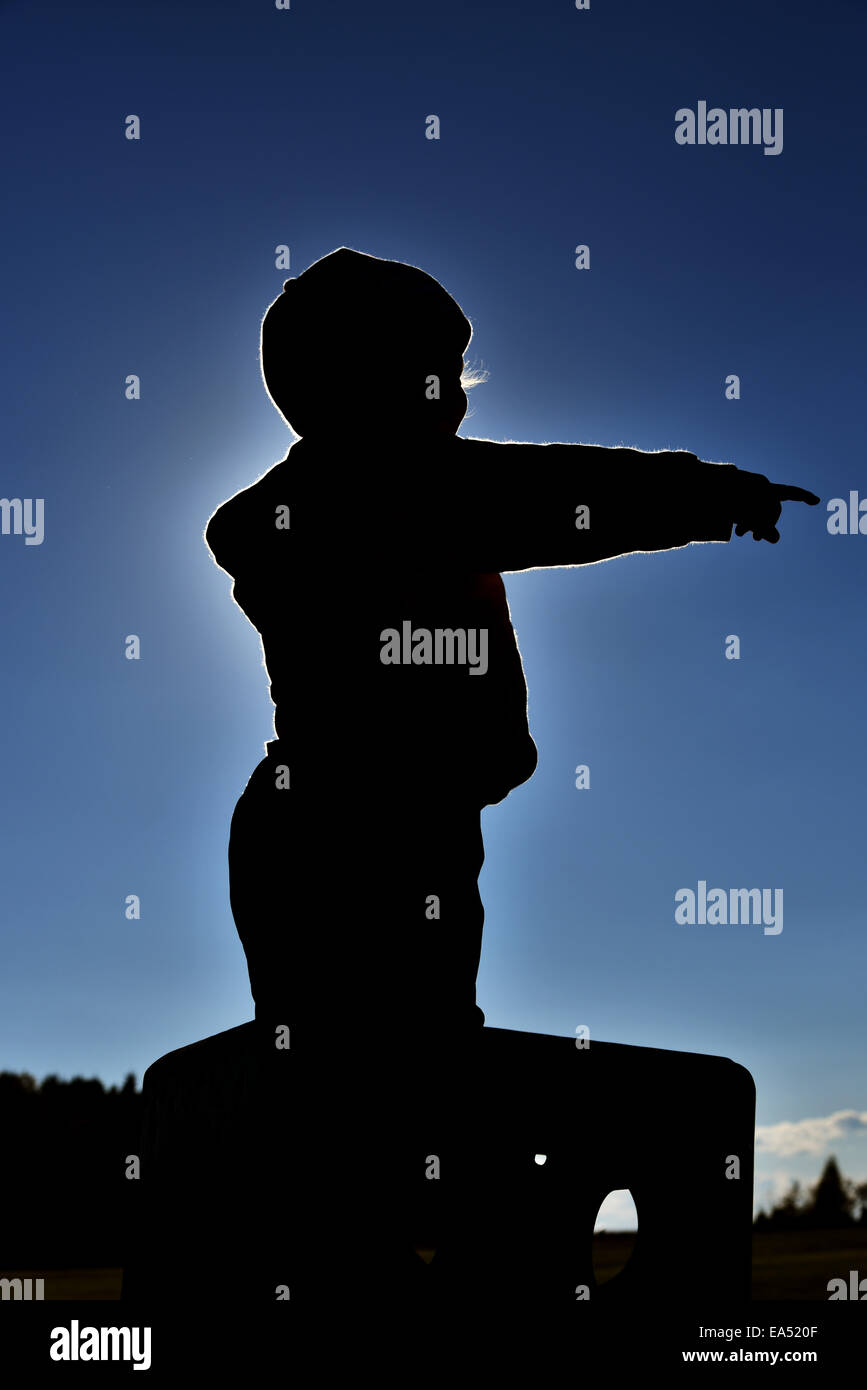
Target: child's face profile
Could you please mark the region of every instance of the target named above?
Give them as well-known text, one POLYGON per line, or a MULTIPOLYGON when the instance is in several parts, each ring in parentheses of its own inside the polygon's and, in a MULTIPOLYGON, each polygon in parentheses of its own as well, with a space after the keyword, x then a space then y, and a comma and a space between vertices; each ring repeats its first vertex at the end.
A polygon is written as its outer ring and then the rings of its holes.
POLYGON ((434 372, 425 377, 425 391, 413 422, 421 433, 429 433, 436 436, 450 436, 456 433, 467 413, 468 399, 461 382, 461 373, 464 367, 463 357, 459 356, 456 363, 449 363, 449 368, 439 376, 434 372))

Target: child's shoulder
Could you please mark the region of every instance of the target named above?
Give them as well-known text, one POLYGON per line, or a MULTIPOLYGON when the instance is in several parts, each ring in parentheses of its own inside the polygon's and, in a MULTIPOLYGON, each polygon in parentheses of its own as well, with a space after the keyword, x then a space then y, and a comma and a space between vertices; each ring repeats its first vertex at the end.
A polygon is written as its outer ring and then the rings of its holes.
POLYGON ((252 484, 240 490, 220 505, 210 518, 205 529, 205 541, 220 567, 233 575, 240 541, 249 541, 258 533, 264 537, 275 529, 278 506, 288 505, 288 494, 285 503, 280 502, 289 479, 289 455, 285 459, 272 466, 252 484))

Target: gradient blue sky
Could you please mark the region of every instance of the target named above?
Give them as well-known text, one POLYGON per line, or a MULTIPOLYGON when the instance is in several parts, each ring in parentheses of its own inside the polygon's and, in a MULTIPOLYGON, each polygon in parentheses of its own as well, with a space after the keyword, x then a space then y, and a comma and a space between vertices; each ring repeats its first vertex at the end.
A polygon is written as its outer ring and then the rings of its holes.
POLYGON ((245 964, 229 910, 225 856, 231 812, 273 726, 259 643, 201 540, 210 512, 284 456, 292 437, 264 394, 257 365, 259 319, 288 273, 275 267, 275 246, 290 245, 292 274, 340 244, 418 264, 442 280, 475 325, 468 358, 490 370, 461 433, 483 437, 685 448, 821 493, 821 508, 786 506, 778 547, 745 540, 507 579, 541 759, 534 779, 484 815, 486 932, 478 995, 490 1025, 662 1047, 727 1055, 749 1067, 758 1085, 759 1197, 816 1172, 829 1151, 853 1177, 867 1178, 864 980, 864 588, 867 536, 829 536, 825 501, 867 486, 862 421, 864 354, 863 5, 836 0, 699 7, 691 0, 516 4, 294 1, 288 12, 264 3, 106 3, 2 5, 6 336, 3 495, 45 498, 44 544, 0 535, 3 606, 0 1068, 118 1080, 169 1050, 252 1017, 245 964), (784 108, 784 152, 677 145, 674 112, 698 103, 784 108), (784 929, 677 927, 673 894, 702 878, 711 886, 784 888, 784 929), (726 634, 741 636, 741 661, 723 659, 726 634), (124 399, 126 374, 141 375, 142 400, 124 399), (126 634, 141 636, 142 660, 124 660, 126 634), (591 270, 573 268, 576 244, 591 245, 591 270), (590 764, 591 790, 574 790, 576 764, 590 764), (724 399, 726 374, 740 374, 742 399, 724 399), (140 142, 123 138, 128 113, 142 119, 140 142), (125 920, 124 899, 141 895, 141 921, 125 920), (424 138, 429 113, 441 117, 441 140, 424 138))

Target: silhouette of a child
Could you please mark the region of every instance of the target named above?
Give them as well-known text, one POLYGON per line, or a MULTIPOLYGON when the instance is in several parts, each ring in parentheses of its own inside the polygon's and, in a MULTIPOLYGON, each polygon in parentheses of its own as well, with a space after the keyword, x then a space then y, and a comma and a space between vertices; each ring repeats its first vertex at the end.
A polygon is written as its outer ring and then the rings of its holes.
POLYGON ((570 444, 499 443, 456 436, 467 406, 461 375, 472 327, 439 282, 412 266, 340 248, 286 284, 262 323, 261 365, 269 396, 299 437, 284 460, 217 509, 205 536, 218 565, 234 578, 234 598, 261 634, 277 730, 235 809, 229 843, 231 905, 247 958, 258 1020, 290 1027, 293 1050, 438 1063, 477 1033, 485 1019, 474 999, 484 916, 476 881, 484 859, 479 814, 533 774, 537 752, 528 728, 526 686, 501 572, 592 564, 614 556, 730 539, 732 528, 775 542, 781 500, 819 501, 814 495, 682 451, 653 453, 570 444))

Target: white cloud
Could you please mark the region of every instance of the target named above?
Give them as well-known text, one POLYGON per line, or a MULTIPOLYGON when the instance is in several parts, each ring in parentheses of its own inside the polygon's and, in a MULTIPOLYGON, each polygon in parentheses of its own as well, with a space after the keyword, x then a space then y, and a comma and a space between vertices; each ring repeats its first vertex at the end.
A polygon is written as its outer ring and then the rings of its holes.
POLYGON ((756 1127, 756 1150, 760 1153, 773 1153, 783 1156, 799 1154, 818 1154, 837 1142, 867 1133, 867 1112, 858 1112, 854 1110, 843 1110, 826 1117, 810 1118, 795 1122, 782 1122, 774 1125, 756 1127))

